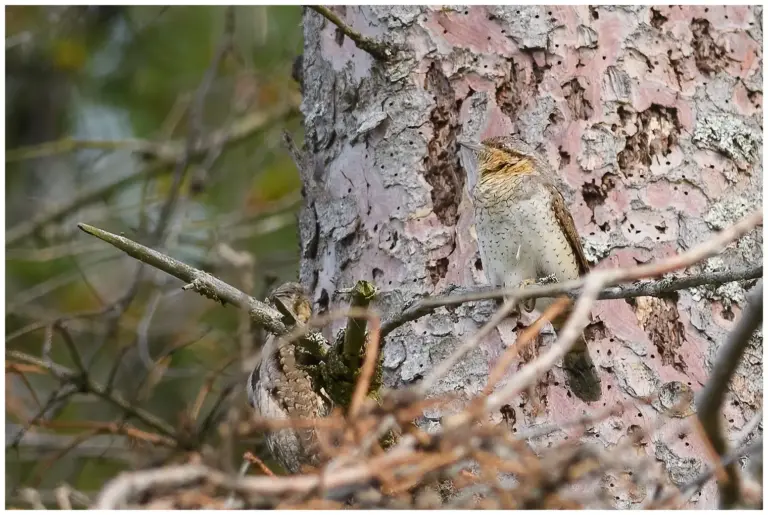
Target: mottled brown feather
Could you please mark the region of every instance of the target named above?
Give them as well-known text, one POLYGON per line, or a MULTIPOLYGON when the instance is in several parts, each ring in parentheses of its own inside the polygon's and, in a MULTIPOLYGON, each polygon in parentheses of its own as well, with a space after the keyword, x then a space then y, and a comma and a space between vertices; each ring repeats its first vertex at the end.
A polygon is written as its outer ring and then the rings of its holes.
POLYGON ((546 187, 551 192, 552 202, 552 207, 556 217, 560 224, 573 251, 576 258, 579 270, 579 275, 585 275, 589 270, 590 266, 585 257, 580 239, 572 216, 566 206, 564 199, 555 186, 547 183, 546 187))

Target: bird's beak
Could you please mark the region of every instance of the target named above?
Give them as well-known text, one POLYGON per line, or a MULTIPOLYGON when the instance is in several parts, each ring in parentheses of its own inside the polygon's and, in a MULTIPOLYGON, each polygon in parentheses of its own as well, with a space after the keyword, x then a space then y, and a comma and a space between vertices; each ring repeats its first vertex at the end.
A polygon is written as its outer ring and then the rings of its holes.
POLYGON ((474 152, 479 152, 483 150, 483 146, 475 143, 464 141, 459 141, 459 144, 463 147, 468 149, 474 152))

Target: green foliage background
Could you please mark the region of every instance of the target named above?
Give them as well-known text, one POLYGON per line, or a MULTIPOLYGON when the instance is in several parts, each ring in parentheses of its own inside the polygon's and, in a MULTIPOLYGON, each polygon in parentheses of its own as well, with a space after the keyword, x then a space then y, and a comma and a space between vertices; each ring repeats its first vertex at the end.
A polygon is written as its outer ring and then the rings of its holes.
MULTIPOLYGON (((211 63, 224 31, 225 7, 144 6, 124 7, 6 7, 6 232, 70 201, 84 191, 134 173, 141 177, 114 192, 78 206, 68 217, 36 227, 32 235, 6 245, 6 349, 41 357, 45 348, 46 326, 60 317, 101 310, 118 300, 132 283, 137 263, 78 230, 75 223, 84 222, 146 242, 171 185, 172 162, 155 179, 137 174, 153 164, 153 157, 129 152, 122 147, 130 139, 184 143, 188 130, 187 107, 211 63), (68 137, 78 141, 106 140, 113 149, 67 149, 68 137), (46 144, 45 155, 33 154, 46 144)), ((299 86, 291 77, 291 68, 302 47, 301 8, 296 6, 239 6, 235 8, 235 51, 224 59, 208 92, 203 113, 203 136, 253 115, 268 114, 268 122, 241 141, 225 144, 211 167, 204 166, 205 156, 191 163, 164 249, 170 255, 207 270, 261 298, 271 283, 297 277, 298 245, 295 216, 300 201, 298 172, 281 143, 281 131, 287 129, 300 141, 299 86), (221 254, 221 243, 252 256, 251 282, 221 254), (271 115, 282 105, 282 115, 271 115)), ((225 387, 244 381, 240 357, 249 344, 239 312, 181 291, 181 282, 147 270, 132 303, 114 326, 107 315, 78 318, 66 323, 95 380, 107 382, 113 365, 119 363, 114 389, 177 428, 186 423, 198 428, 225 387), (146 345, 157 367, 151 375, 138 354, 140 325, 158 291, 161 299, 151 318, 146 345), (194 421, 187 414, 210 372, 223 369, 194 421), (159 358, 169 354, 168 373, 157 374, 159 358)), ((15 435, 61 386, 51 375, 31 372, 23 377, 6 369, 6 492, 10 507, 20 487, 31 486, 45 493, 64 482, 90 495, 121 470, 152 463, 152 449, 137 441, 130 461, 92 455, 73 448, 9 446, 15 435)), ((83 427, 66 427, 66 422, 121 422, 121 413, 108 403, 86 395, 76 395, 46 411, 42 418, 54 427, 30 429, 36 433, 59 436, 84 434, 83 427)), ((70 368, 74 365, 57 335, 50 342, 52 360, 70 368)), ((254 442, 241 442, 243 447, 253 449, 254 442)))

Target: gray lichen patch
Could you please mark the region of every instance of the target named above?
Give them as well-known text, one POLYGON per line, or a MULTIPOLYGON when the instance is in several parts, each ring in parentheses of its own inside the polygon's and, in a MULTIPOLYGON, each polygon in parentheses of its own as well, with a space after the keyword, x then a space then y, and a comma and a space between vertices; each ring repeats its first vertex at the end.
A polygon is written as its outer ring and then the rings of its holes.
POLYGON ((609 128, 601 124, 595 125, 584 131, 582 138, 582 151, 578 157, 578 161, 581 167, 585 170, 590 171, 606 167, 610 165, 616 166, 617 147, 620 148, 616 138, 609 128))
POLYGON ((746 216, 757 208, 754 202, 749 199, 742 196, 735 196, 713 205, 703 218, 711 228, 717 230, 721 230, 731 225, 746 216))
POLYGON ((654 451, 656 459, 665 463, 667 472, 671 481, 676 485, 680 486, 690 482, 700 473, 702 465, 700 460, 693 458, 688 458, 679 456, 667 445, 663 442, 658 440, 654 442, 654 451))
POLYGON ((702 148, 717 151, 729 157, 741 170, 746 170, 750 164, 755 163, 762 145, 762 137, 749 127, 740 119, 730 115, 716 114, 711 114, 697 120, 693 141, 702 148))

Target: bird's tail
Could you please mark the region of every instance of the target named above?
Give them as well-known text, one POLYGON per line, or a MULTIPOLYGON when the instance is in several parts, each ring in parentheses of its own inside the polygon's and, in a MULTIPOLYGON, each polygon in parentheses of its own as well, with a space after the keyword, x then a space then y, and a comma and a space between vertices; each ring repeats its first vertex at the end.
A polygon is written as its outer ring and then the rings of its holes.
MULTIPOLYGON (((595 366, 588 349, 583 332, 576 341, 571 349, 564 357, 563 367, 567 375, 569 387, 573 394, 586 403, 598 401, 601 397, 601 382, 595 366)), ((569 313, 565 313, 552 322, 558 335, 569 313)))

